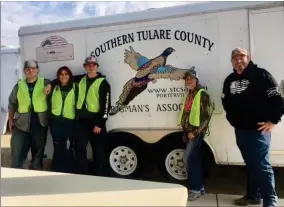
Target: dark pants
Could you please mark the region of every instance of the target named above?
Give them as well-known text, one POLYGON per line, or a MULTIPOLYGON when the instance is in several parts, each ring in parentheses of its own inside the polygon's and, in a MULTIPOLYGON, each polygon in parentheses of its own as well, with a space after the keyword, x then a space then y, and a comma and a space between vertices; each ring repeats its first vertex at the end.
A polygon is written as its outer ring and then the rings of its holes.
POLYGON ((46 141, 47 133, 47 127, 43 127, 39 125, 38 125, 31 128, 30 132, 26 132, 21 130, 16 127, 13 128, 13 130, 11 140, 11 147, 12 163, 11 167, 14 168, 23 168, 23 165, 27 157, 27 155, 30 149, 31 149, 32 161, 31 159, 30 169, 42 170, 43 168, 43 160, 46 141))
POLYGON ((93 121, 89 120, 79 120, 77 123, 77 131, 75 139, 75 146, 76 168, 76 172, 79 174, 88 174, 89 170, 88 168, 87 151, 87 146, 89 141, 92 149, 93 157, 92 170, 95 175, 102 176, 106 176, 107 164, 107 156, 105 153, 105 145, 106 131, 106 127, 101 128, 100 134, 95 134, 93 131, 95 125, 94 125, 93 121))
POLYGON ((237 143, 247 167, 248 172, 247 189, 247 195, 249 198, 256 199, 262 197, 263 199, 263 207, 277 206, 276 205, 277 196, 275 190, 275 184, 274 173, 272 168, 269 162, 269 152, 270 148, 271 134, 267 132, 263 133, 255 130, 235 130, 236 135, 237 143))
POLYGON ((201 146, 203 142, 204 137, 204 133, 200 133, 198 136, 191 140, 188 139, 188 134, 186 131, 184 134, 187 145, 185 153, 185 163, 187 171, 188 177, 188 188, 190 191, 197 192, 204 191, 204 186, 203 182, 204 176, 203 169, 200 151, 201 146))
POLYGON ((74 128, 75 126, 74 121, 65 120, 51 119, 50 122, 50 130, 53 140, 54 151, 52 163, 53 170, 59 172, 63 172, 70 173, 74 172, 74 164, 75 160, 74 156, 74 135, 75 131, 74 128))

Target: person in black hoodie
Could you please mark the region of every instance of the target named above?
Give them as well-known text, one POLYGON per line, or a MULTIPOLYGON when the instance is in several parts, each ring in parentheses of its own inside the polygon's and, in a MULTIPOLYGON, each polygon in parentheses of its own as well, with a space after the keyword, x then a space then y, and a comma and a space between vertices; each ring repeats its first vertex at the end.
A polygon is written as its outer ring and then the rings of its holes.
POLYGON ((236 138, 237 144, 244 160, 248 171, 247 186, 247 194, 241 198, 236 200, 234 204, 244 206, 254 204, 262 204, 261 198, 263 198, 263 207, 269 207, 276 206, 277 198, 275 190, 275 184, 274 173, 269 160, 269 154, 271 135, 271 131, 281 119, 283 108, 283 100, 280 94, 278 85, 273 77, 267 70, 260 68, 250 60, 247 50, 242 48, 237 48, 232 51, 231 60, 234 70, 224 81, 222 99, 223 108, 226 112, 226 117, 228 121, 235 129, 236 138))
MULTIPOLYGON (((90 140, 93 154, 93 173, 99 176, 104 176, 107 172, 107 157, 105 154, 105 139, 107 134, 106 123, 111 106, 111 89, 110 85, 106 79, 106 77, 97 71, 99 66, 96 58, 92 55, 86 58, 83 65, 87 73, 87 74, 73 76, 73 82, 78 84, 78 99, 76 105, 76 118, 77 118, 75 142, 75 172, 79 174, 89 174, 87 155, 87 145, 90 140)), ((57 80, 53 80, 51 84, 45 89, 45 93, 49 93, 52 86, 58 83, 57 80)))

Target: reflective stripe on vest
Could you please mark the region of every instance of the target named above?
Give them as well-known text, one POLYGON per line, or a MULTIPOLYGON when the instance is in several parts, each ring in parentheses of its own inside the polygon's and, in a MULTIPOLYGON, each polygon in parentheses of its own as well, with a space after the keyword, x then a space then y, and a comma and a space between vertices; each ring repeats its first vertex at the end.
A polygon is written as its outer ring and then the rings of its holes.
POLYGON ((64 103, 63 101, 62 94, 59 86, 55 86, 52 96, 51 101, 51 106, 52 110, 51 111, 53 115, 58 116, 62 115, 65 118, 70 119, 74 119, 75 117, 75 95, 74 88, 73 88, 70 90, 65 98, 64 103), (62 108, 63 105, 63 110, 62 108))
MULTIPOLYGON (((200 89, 196 94, 194 97, 193 103, 192 106, 190 113, 189 120, 189 124, 193 126, 198 127, 200 126, 200 106, 201 92, 206 90, 202 89, 200 89)), ((182 118, 184 110, 185 104, 185 103, 187 96, 184 97, 182 108, 179 114, 178 123, 179 126, 181 123, 182 118)))
POLYGON ((89 88, 88 92, 87 93, 87 97, 86 94, 86 84, 87 78, 88 77, 84 76, 79 83, 79 91, 77 105, 77 109, 81 109, 85 99, 85 95, 86 97, 86 105, 86 109, 90 112, 94 112, 92 113, 98 112, 100 108, 99 99, 99 89, 100 85, 104 79, 102 77, 95 80, 89 88))
POLYGON ((44 82, 44 78, 38 77, 32 93, 32 100, 30 97, 28 86, 26 80, 27 79, 23 79, 18 82, 18 90, 17 94, 18 104, 18 112, 21 113, 26 113, 30 111, 31 107, 31 102, 32 104, 35 112, 43 112, 47 111, 47 107, 46 96, 44 92, 43 91, 45 87, 44 82))

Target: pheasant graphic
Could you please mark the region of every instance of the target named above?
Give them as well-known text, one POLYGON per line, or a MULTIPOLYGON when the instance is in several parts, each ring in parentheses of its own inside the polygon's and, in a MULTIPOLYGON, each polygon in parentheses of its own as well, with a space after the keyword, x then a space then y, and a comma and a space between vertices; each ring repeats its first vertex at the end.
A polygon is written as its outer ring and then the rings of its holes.
POLYGON ((176 68, 170 65, 166 65, 167 57, 176 51, 171 47, 166 48, 160 55, 152 59, 148 59, 147 57, 143 56, 138 53, 134 51, 134 50, 130 45, 130 51, 126 49, 125 52, 125 57, 124 62, 128 64, 133 70, 137 71, 136 76, 128 81, 123 88, 122 94, 120 95, 115 107, 113 107, 109 114, 110 116, 117 114, 121 110, 127 106, 135 97, 144 91, 147 87, 149 82, 156 83, 157 79, 162 79, 179 80, 183 78, 186 71, 194 69, 194 66, 190 69, 182 69, 176 68))

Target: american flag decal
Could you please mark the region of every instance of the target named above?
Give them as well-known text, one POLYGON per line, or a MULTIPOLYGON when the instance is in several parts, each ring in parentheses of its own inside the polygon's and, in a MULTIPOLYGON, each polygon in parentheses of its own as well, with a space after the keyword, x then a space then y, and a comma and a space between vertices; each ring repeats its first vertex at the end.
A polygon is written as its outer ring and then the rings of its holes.
POLYGON ((40 47, 59 46, 67 45, 68 43, 64 38, 57 36, 51 36, 49 37, 43 41, 40 47))
POLYGON ((61 61, 74 60, 74 49, 73 44, 68 43, 65 38, 58 36, 53 35, 55 36, 50 36, 46 38, 41 42, 40 46, 36 48, 36 58, 37 62, 42 63, 57 61, 61 61))
POLYGON ((249 80, 243 79, 241 80, 233 81, 230 86, 230 93, 234 95, 236 94, 240 94, 244 92, 246 90, 250 83, 249 80))

